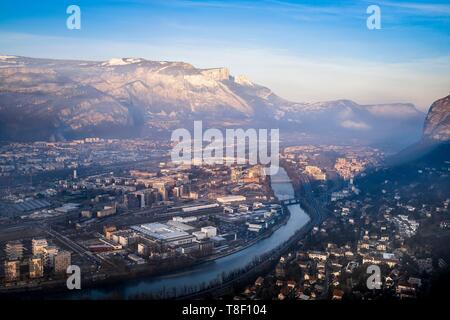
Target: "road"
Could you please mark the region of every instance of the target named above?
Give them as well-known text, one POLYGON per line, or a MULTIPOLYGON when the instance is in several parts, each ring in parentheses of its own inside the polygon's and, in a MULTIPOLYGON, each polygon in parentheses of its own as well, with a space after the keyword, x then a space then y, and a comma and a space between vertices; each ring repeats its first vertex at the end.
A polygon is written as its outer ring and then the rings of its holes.
POLYGON ((305 191, 305 197, 307 201, 310 206, 314 211, 314 214, 312 218, 313 222, 314 225, 318 225, 326 219, 327 215, 327 211, 320 205, 315 197, 314 198, 313 192, 311 187, 311 183, 308 176, 304 175, 300 175, 299 177, 303 187, 305 191))
POLYGON ((107 260, 103 259, 99 258, 101 257, 95 255, 78 244, 69 238, 52 229, 51 227, 47 226, 45 228, 44 226, 44 231, 49 235, 53 237, 70 249, 75 252, 76 252, 82 256, 86 257, 89 260, 97 265, 99 265, 107 260))

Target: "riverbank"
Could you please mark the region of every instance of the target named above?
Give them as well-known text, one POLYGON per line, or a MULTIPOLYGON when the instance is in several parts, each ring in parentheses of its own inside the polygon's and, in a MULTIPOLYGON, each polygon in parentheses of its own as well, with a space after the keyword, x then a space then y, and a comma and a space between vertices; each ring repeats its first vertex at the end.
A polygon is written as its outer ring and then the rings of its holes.
MULTIPOLYGON (((146 276, 142 274, 129 274, 125 277, 112 277, 87 284, 83 284, 83 289, 64 293, 41 296, 37 298, 60 299, 136 299, 140 298, 151 299, 164 299, 190 296, 214 288, 226 288, 241 281, 245 281, 258 272, 263 272, 265 267, 276 261, 276 257, 301 237, 301 230, 307 230, 311 219, 302 209, 299 205, 290 205, 289 214, 286 218, 286 222, 260 240, 241 248, 237 251, 210 261, 204 261, 200 263, 193 263, 188 267, 176 270, 172 270, 172 274, 146 276)), ((279 200, 294 199, 294 190, 291 183, 287 183, 288 178, 285 170, 281 169, 271 183, 271 187, 279 200), (275 181, 284 181, 279 184, 275 181)))
POLYGON ((223 283, 216 287, 206 289, 206 290, 182 297, 178 297, 178 299, 190 299, 213 298, 222 297, 229 293, 229 289, 244 286, 254 281, 259 276, 262 274, 268 273, 278 262, 281 256, 293 245, 304 237, 314 226, 312 218, 305 226, 304 226, 290 239, 272 252, 266 256, 260 258, 258 264, 256 264, 249 269, 243 270, 242 275, 223 283))
MULTIPOLYGON (((249 269, 244 270, 241 275, 217 286, 206 289, 206 290, 182 297, 179 299, 196 299, 222 297, 229 293, 231 289, 242 287, 251 283, 260 275, 270 272, 276 264, 283 253, 287 252, 294 244, 306 236, 307 233, 310 232, 315 225, 320 224, 323 219, 322 215, 313 206, 305 197, 301 197, 300 189, 301 185, 299 176, 293 174, 293 172, 286 167, 285 171, 290 180, 294 190, 294 197, 300 199, 300 207, 305 209, 306 212, 310 218, 307 224, 300 229, 285 243, 281 245, 257 264, 249 269)), ((230 293, 234 293, 232 289, 230 293)))
MULTIPOLYGON (((252 246, 258 242, 269 237, 282 226, 286 224, 290 216, 290 212, 285 212, 278 222, 271 228, 262 233, 253 239, 238 247, 233 248, 228 251, 196 259, 186 257, 181 264, 176 265, 171 268, 163 267, 164 271, 159 272, 147 265, 143 268, 142 266, 122 272, 101 273, 88 278, 85 277, 82 282, 82 288, 108 288, 113 286, 118 283, 130 281, 143 277, 155 277, 174 276, 185 273, 189 269, 198 265, 210 262, 235 254, 252 246)), ((27 283, 22 286, 0 287, 0 297, 10 296, 24 295, 28 298, 32 298, 36 295, 40 295, 43 291, 51 296, 58 293, 67 293, 66 278, 58 278, 60 279, 48 280, 31 284, 27 283)))
MULTIPOLYGON (((300 229, 304 226, 312 219, 303 211, 299 205, 295 205, 291 207, 294 211, 290 210, 290 216, 286 224, 282 226, 267 238, 260 241, 251 246, 236 253, 218 259, 213 261, 204 263, 193 267, 180 274, 157 277, 139 279, 121 284, 113 289, 121 298, 132 299, 138 298, 149 299, 154 298, 165 299, 179 297, 188 296, 196 292, 200 292, 212 287, 220 286, 232 279, 243 274, 239 274, 239 270, 249 270, 248 265, 257 263, 260 257, 267 257, 267 253, 275 252, 272 250, 287 242, 300 229)), ((294 198, 294 189, 290 183, 285 182, 288 178, 286 172, 281 168, 271 185, 278 199, 283 200, 294 198), (283 183, 276 183, 276 181, 283 181, 283 183)), ((111 289, 106 290, 94 289, 86 293, 91 299, 103 299, 108 298, 111 294, 111 289)), ((82 297, 81 291, 76 297, 82 297)))

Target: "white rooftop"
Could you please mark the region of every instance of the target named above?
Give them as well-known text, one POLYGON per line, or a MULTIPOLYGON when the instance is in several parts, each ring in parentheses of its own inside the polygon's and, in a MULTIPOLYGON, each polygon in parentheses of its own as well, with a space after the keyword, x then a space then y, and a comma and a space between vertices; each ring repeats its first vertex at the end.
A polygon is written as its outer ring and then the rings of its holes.
POLYGON ((134 230, 144 234, 151 237, 161 240, 169 240, 181 237, 189 236, 189 233, 182 231, 178 230, 174 227, 170 226, 166 224, 158 223, 150 223, 137 226, 130 227, 134 230))

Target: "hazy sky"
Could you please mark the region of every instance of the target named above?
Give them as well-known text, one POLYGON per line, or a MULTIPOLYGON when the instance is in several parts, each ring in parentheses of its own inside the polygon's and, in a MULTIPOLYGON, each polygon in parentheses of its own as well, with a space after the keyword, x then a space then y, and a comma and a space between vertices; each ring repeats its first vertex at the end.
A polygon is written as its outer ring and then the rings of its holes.
POLYGON ((269 87, 282 97, 295 101, 311 102, 344 98, 361 103, 412 102, 425 111, 434 100, 450 94, 450 4, 446 1, 311 1, 205 1, 171 0, 151 1, 140 0, 128 1, 111 0, 31 1, 16 0, 0 2, 0 53, 36 57, 106 60, 115 57, 142 57, 155 60, 175 60, 189 62, 198 67, 228 67, 232 74, 245 74, 255 82, 269 87), (66 25, 66 9, 71 3, 81 7, 81 30, 67 30, 66 25), (367 8, 371 3, 381 7, 381 30, 368 30, 366 26, 367 8))

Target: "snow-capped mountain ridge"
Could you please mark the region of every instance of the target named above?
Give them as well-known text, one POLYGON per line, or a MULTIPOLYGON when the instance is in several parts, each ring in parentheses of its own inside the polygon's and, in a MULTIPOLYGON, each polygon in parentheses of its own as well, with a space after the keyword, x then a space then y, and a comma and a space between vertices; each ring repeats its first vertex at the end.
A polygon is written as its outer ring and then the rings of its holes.
POLYGON ((186 62, 154 61, 138 58, 115 58, 105 61, 88 61, 41 59, 11 56, 7 58, 0 58, 0 111, 3 121, 0 131, 0 137, 11 139, 21 135, 19 127, 39 117, 42 121, 26 128, 31 138, 58 134, 65 136, 90 134, 99 130, 103 132, 115 127, 136 132, 136 128, 173 128, 195 119, 211 120, 216 125, 223 123, 247 124, 253 126, 273 126, 291 130, 302 130, 316 134, 349 135, 362 130, 365 134, 381 135, 377 132, 382 127, 383 134, 392 133, 395 128, 404 125, 415 129, 415 121, 424 116, 411 105, 401 104, 364 106, 349 100, 341 100, 312 103, 297 103, 283 99, 266 87, 259 85, 242 75, 233 76, 227 68, 217 68, 199 69, 186 62), (20 108, 22 117, 16 116, 20 108))
POLYGON ((102 63, 101 65, 104 66, 117 66, 133 64, 137 63, 142 62, 145 60, 141 58, 113 58, 109 60, 102 63))

